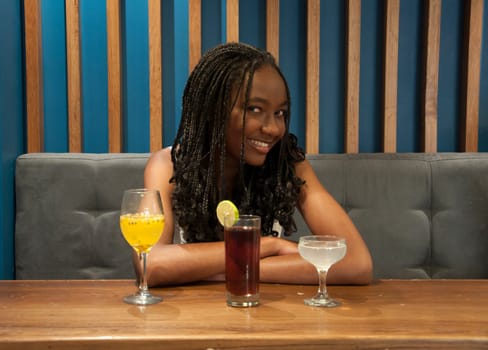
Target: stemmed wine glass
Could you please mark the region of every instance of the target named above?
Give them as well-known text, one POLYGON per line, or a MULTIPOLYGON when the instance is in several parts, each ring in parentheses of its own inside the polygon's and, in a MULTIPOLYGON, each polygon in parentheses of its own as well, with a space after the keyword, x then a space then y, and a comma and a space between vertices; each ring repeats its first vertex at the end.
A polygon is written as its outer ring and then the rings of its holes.
POLYGON ((130 304, 143 305, 155 304, 161 301, 161 297, 152 295, 148 290, 146 272, 146 261, 147 255, 151 249, 158 241, 162 233, 165 221, 163 209, 159 191, 148 189, 129 189, 124 192, 121 206, 120 221, 120 228, 125 239, 138 255, 141 266, 142 274, 139 278, 138 287, 138 291, 133 295, 128 296, 124 298, 125 302, 130 304))
POLYGON ((345 239, 334 235, 316 235, 312 236, 303 236, 299 238, 298 249, 301 256, 316 267, 319 275, 319 287, 316 295, 309 299, 305 299, 304 303, 311 306, 332 307, 340 305, 341 303, 329 297, 327 292, 326 285, 327 272, 332 265, 340 260, 345 256, 347 248, 345 239))

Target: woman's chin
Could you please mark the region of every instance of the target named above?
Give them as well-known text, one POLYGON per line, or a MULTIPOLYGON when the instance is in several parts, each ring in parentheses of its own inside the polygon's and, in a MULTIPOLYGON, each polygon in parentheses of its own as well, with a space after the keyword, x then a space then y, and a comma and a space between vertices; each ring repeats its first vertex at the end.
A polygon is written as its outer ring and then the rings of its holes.
POLYGON ((245 160, 246 164, 247 164, 251 166, 259 167, 264 165, 266 158, 265 154, 264 156, 259 157, 251 156, 253 157, 248 157, 246 156, 245 160))

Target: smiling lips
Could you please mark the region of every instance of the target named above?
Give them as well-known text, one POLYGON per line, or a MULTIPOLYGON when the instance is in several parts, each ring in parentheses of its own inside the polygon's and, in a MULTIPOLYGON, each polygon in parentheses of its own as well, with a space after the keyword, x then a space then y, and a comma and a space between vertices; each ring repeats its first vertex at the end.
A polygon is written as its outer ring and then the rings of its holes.
POLYGON ((254 139, 248 139, 248 144, 258 151, 265 154, 269 152, 271 149, 273 145, 273 143, 271 142, 266 142, 254 139))

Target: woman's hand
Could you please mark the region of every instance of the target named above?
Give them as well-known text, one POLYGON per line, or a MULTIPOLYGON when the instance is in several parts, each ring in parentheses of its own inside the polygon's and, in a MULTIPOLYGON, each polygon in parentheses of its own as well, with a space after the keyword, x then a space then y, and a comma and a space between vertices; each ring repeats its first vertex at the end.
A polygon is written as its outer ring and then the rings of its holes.
POLYGON ((261 259, 271 256, 275 256, 293 254, 298 253, 298 247, 296 243, 285 239, 269 236, 261 237, 261 246, 260 253, 261 259))

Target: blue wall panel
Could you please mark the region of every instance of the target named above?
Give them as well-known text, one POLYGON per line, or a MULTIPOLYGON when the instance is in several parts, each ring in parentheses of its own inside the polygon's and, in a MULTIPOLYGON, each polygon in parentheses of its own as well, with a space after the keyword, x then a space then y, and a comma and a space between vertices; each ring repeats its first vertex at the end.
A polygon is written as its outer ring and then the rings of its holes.
POLYGON ((125 0, 123 8, 123 25, 122 34, 124 38, 123 43, 123 64, 124 70, 123 74, 124 78, 123 109, 125 111, 123 127, 124 133, 124 152, 147 152, 149 149, 149 70, 148 41, 148 19, 147 0, 125 0))
POLYGON ((222 14, 225 9, 222 5, 222 0, 202 0, 202 52, 205 52, 209 49, 223 42, 224 41, 225 33, 222 29, 222 14))
POLYGON ((188 11, 189 7, 188 0, 180 0, 174 2, 174 42, 175 46, 174 51, 175 55, 174 64, 175 77, 174 82, 174 90, 176 102, 174 118, 175 120, 175 132, 173 136, 173 139, 181 118, 183 90, 187 79, 189 75, 189 56, 188 52, 189 40, 189 30, 188 11))
POLYGON ((2 0, 0 4, 0 127, 0 251, 0 279, 12 279, 14 275, 14 227, 15 213, 14 190, 14 172, 15 160, 18 155, 24 152, 23 95, 23 60, 21 44, 21 8, 18 0, 2 0))
POLYGON ((47 152, 64 152, 68 151, 68 127, 67 94, 66 55, 65 12, 64 1, 54 1, 41 1, 42 37, 42 73, 44 77, 43 82, 44 114, 44 150, 47 152))
POLYGON ((321 20, 320 37, 321 41, 319 46, 328 48, 320 52, 320 100, 319 151, 325 153, 339 153, 343 152, 344 148, 345 84, 345 28, 346 24, 345 19, 346 3, 340 0, 322 2, 320 12, 321 20))
POLYGON ((239 41, 247 43, 263 49, 266 49, 266 2, 261 0, 247 0, 239 2, 239 41))
POLYGON ((83 141, 83 151, 98 153, 108 152, 108 101, 107 52, 106 17, 106 6, 104 1, 94 0, 84 0, 80 2, 80 24, 81 46, 81 74, 83 141))
POLYGON ((381 141, 381 122, 382 118, 381 111, 381 96, 382 66, 383 62, 381 58, 382 57, 383 19, 383 2, 378 0, 363 0, 361 7, 361 51, 360 76, 359 137, 359 146, 360 152, 379 152, 382 150, 381 141))
POLYGON ((173 0, 163 0, 161 8, 162 14, 162 55, 163 97, 163 146, 169 146, 171 145, 176 134, 177 125, 175 121, 175 107, 177 104, 181 104, 180 100, 176 101, 175 96, 174 82, 175 78, 175 71, 174 67, 175 63, 175 55, 174 50, 175 44, 175 38, 173 33, 175 24, 174 17, 174 7, 173 0))
POLYGON ((423 70, 422 66, 423 32, 424 0, 401 1, 399 33, 401 33, 399 40, 398 69, 398 78, 397 113, 398 117, 397 124, 397 134, 398 152, 416 152, 420 151, 420 140, 418 131, 422 126, 420 117, 422 82, 421 75, 423 70))
POLYGON ((306 40, 304 40, 304 33, 306 33, 306 2, 299 0, 281 0, 280 4, 280 47, 279 60, 280 66, 288 82, 291 96, 291 113, 290 130, 298 137, 300 146, 304 147, 305 143, 305 116, 304 112, 305 108, 305 93, 304 89, 306 66, 306 40))
POLYGON ((446 152, 459 149, 459 139, 458 132, 460 120, 459 121, 460 106, 459 102, 461 77, 463 25, 463 2, 458 0, 444 0, 442 4, 440 41, 439 80, 438 113, 438 152, 446 152))

